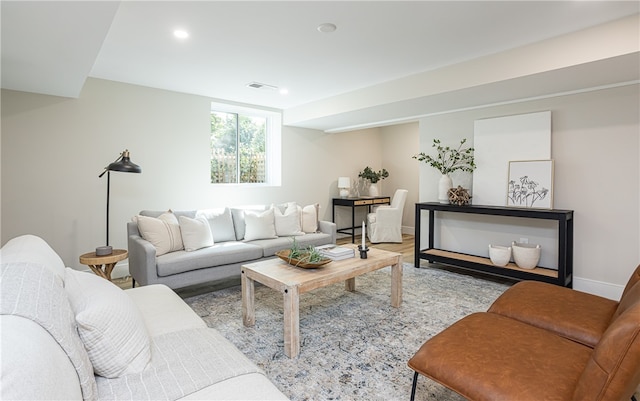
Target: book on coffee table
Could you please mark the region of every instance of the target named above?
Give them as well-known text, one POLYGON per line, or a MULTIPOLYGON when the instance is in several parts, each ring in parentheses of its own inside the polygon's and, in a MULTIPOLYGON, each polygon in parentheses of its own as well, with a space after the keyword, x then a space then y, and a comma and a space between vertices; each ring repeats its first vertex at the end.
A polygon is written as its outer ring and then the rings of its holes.
POLYGON ((316 247, 316 248, 322 255, 329 258, 333 260, 340 260, 355 257, 355 250, 351 248, 337 246, 335 245, 324 245, 316 247))

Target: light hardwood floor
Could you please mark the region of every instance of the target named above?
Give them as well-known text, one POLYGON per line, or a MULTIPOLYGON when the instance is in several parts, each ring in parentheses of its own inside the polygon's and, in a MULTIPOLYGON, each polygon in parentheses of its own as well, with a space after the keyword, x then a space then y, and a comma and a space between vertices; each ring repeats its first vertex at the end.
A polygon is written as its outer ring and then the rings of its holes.
MULTIPOLYGON (((403 261, 406 262, 412 263, 414 255, 414 236, 404 234, 402 243, 389 243, 371 244, 368 240, 366 245, 375 247, 381 249, 401 253, 403 254, 403 261)), ((131 287, 131 277, 113 279, 113 282, 121 288, 126 289, 131 287)), ((206 292, 207 288, 193 288, 176 291, 184 297, 197 293, 206 292)), ((232 281, 228 283, 221 283, 208 289, 209 291, 231 285, 236 285, 235 282, 232 281)), ((348 236, 343 238, 338 238, 337 244, 349 244, 352 237, 348 236)), ((239 278, 236 284, 239 285, 239 278)), ((355 238, 359 239, 360 237, 355 238)))

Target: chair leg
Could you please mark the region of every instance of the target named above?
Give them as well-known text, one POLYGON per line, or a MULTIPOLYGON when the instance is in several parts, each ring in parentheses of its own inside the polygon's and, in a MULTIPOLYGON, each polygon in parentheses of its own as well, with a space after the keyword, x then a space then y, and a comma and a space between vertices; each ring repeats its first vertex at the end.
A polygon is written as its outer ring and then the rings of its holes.
POLYGON ((417 387, 418 372, 414 372, 413 382, 412 385, 411 396, 410 401, 414 401, 415 399, 416 385, 417 387))

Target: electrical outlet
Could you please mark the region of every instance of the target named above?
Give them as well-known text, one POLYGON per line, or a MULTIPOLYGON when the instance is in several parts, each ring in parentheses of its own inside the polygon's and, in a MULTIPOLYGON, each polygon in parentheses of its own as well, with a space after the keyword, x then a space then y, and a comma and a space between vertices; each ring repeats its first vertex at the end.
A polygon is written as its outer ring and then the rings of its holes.
POLYGON ((524 244, 528 244, 529 243, 528 238, 520 238, 519 242, 524 244))

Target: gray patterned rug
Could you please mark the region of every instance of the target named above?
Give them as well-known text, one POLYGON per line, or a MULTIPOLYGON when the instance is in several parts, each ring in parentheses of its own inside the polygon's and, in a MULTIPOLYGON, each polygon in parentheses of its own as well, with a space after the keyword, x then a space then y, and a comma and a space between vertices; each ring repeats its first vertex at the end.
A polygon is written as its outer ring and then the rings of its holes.
MULTIPOLYGON (((435 268, 424 267, 417 269, 405 263, 403 282, 403 306, 397 309, 390 306, 390 267, 356 278, 356 291, 352 293, 344 290, 344 284, 337 284, 300 295, 300 323, 301 351, 297 359, 290 359, 283 354, 283 296, 264 286, 256 285, 255 293, 256 311, 256 326, 243 327, 241 312, 241 288, 237 286, 184 299, 209 325, 219 331, 262 369, 281 391, 293 400, 409 400, 413 371, 407 367, 407 362, 423 342, 459 319, 473 312, 485 310, 509 285, 435 268)), ((463 398, 436 383, 420 376, 416 399, 423 400, 459 401, 463 398)))

